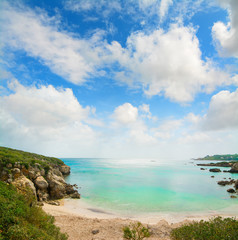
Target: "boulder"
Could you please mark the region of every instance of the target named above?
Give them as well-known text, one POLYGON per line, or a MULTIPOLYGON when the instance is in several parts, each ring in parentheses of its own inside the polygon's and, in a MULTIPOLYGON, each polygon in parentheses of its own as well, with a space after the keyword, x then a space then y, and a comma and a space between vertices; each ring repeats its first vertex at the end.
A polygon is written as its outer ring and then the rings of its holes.
POLYGON ((218 168, 212 168, 208 171, 213 172, 220 172, 222 171, 218 168))
POLYGON ((226 181, 222 180, 217 182, 218 184, 219 185, 224 186, 232 184, 232 181, 226 181))
POLYGON ((70 173, 70 167, 66 165, 61 165, 59 171, 60 169, 60 172, 64 175, 69 175, 70 173))
POLYGON ((235 189, 238 190, 238 180, 236 180, 235 183, 235 189))
POLYGON ((230 198, 238 198, 234 195, 231 195, 230 198))
POLYGON ((227 188, 227 192, 231 193, 235 193, 235 190, 232 188, 228 189, 227 188))
POLYGON ((37 192, 38 201, 42 202, 43 201, 47 201, 49 198, 48 190, 42 190, 38 189, 37 192))
POLYGON ((80 195, 77 191, 73 193, 68 196, 72 198, 80 199, 80 195))
POLYGON ((63 176, 60 170, 56 168, 55 167, 52 171, 54 172, 52 173, 60 177, 64 177, 63 176))
POLYGON ((34 181, 36 188, 42 190, 47 190, 48 186, 48 182, 43 178, 45 177, 39 176, 34 180, 34 181))
POLYGON ((31 181, 23 175, 17 178, 11 183, 17 188, 18 192, 19 192, 27 197, 27 199, 37 200, 36 199, 36 190, 34 185, 32 181, 31 181))
POLYGON ((236 163, 234 163, 231 168, 230 171, 230 173, 238 173, 238 162, 236 163))
POLYGON ((19 168, 13 168, 11 171, 13 178, 16 179, 21 176, 21 172, 19 168))
POLYGON ((54 174, 53 171, 50 170, 47 175, 46 178, 48 182, 49 185, 49 189, 50 197, 54 199, 59 199, 64 197, 66 193, 65 186, 66 188, 66 184, 63 178, 54 174))

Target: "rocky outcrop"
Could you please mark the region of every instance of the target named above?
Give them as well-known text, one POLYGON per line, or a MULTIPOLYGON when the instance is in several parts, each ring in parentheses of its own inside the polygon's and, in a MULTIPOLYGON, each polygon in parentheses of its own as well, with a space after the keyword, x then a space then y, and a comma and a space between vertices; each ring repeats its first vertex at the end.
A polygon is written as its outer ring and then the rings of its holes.
POLYGON ((19 192, 24 195, 28 197, 26 198, 31 198, 32 196, 32 200, 37 200, 36 189, 32 181, 31 181, 23 175, 21 175, 13 181, 12 182, 13 185, 17 188, 18 192, 19 192))
POLYGON ((33 164, 27 167, 18 162, 13 163, 15 164, 8 163, 4 168, 0 169, 0 179, 6 182, 11 183, 22 193, 26 195, 32 195, 34 199, 36 199, 41 202, 44 201, 50 201, 67 197, 76 198, 80 198, 80 195, 73 185, 67 184, 63 178, 70 173, 70 167, 66 165, 55 165, 49 166, 45 169, 38 163, 33 164))
POLYGON ((238 162, 236 163, 234 163, 231 168, 229 172, 232 173, 238 173, 238 162))
POLYGON ((61 165, 59 171, 60 169, 60 172, 64 175, 69 175, 70 173, 70 167, 66 165, 61 165))

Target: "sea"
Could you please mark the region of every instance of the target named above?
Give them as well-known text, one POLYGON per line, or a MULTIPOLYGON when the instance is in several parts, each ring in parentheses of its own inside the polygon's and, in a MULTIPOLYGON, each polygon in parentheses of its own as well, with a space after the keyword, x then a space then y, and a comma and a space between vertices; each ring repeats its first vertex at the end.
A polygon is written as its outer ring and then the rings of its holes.
MULTIPOLYGON (((217 184, 217 181, 231 178, 238 179, 238 174, 233 174, 225 172, 214 173, 209 171, 210 167, 203 167, 207 170, 202 170, 196 164, 202 162, 195 160, 175 160, 171 161, 158 159, 123 159, 101 158, 63 158, 62 160, 71 167, 71 174, 65 179, 69 184, 78 184, 78 190, 83 200, 92 206, 96 208, 104 209, 109 212, 115 212, 127 215, 149 213, 214 213, 238 213, 238 198, 230 198, 230 194, 226 190, 233 186, 227 186, 223 187, 217 184)), ((213 161, 201 161, 205 164, 213 161)), ((221 168, 221 170, 227 170, 227 168, 221 168)))

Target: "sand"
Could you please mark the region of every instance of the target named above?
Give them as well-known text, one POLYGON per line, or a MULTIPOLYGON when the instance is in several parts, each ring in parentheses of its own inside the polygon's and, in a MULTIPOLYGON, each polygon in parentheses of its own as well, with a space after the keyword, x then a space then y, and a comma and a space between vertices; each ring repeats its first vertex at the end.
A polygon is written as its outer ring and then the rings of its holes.
POLYGON ((219 216, 228 217, 234 217, 235 215, 231 212, 229 215, 225 214, 219 214, 216 212, 210 212, 206 214, 203 213, 197 214, 188 213, 184 214, 178 214, 172 213, 164 214, 142 215, 124 216, 117 213, 109 212, 102 209, 93 207, 82 200, 65 199, 60 202, 60 206, 56 206, 44 203, 43 210, 49 214, 54 216, 56 221, 56 225, 60 227, 61 231, 67 233, 70 240, 123 240, 123 227, 127 226, 138 221, 142 222, 144 225, 149 227, 152 234, 149 239, 154 240, 169 240, 170 231, 174 228, 180 226, 185 223, 195 220, 200 220, 202 219, 207 220, 212 217, 219 216))

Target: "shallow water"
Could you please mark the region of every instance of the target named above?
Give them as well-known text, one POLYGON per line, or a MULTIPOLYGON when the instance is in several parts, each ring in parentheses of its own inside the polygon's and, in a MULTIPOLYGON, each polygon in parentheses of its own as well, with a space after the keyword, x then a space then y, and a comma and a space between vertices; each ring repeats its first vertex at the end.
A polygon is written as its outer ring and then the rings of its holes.
POLYGON ((221 211, 231 208, 238 213, 238 199, 231 199, 229 194, 225 190, 229 187, 221 187, 216 182, 228 177, 238 179, 238 174, 223 173, 212 173, 208 171, 208 166, 206 171, 201 171, 199 167, 194 165, 199 161, 164 161, 156 159, 110 159, 88 158, 64 158, 63 161, 71 167, 71 174, 67 177, 66 181, 72 184, 76 183, 80 187, 79 191, 84 200, 94 206, 109 210, 128 214, 131 213, 149 213, 160 212, 165 213, 194 212, 221 211), (212 174, 216 178, 211 178, 212 174))

